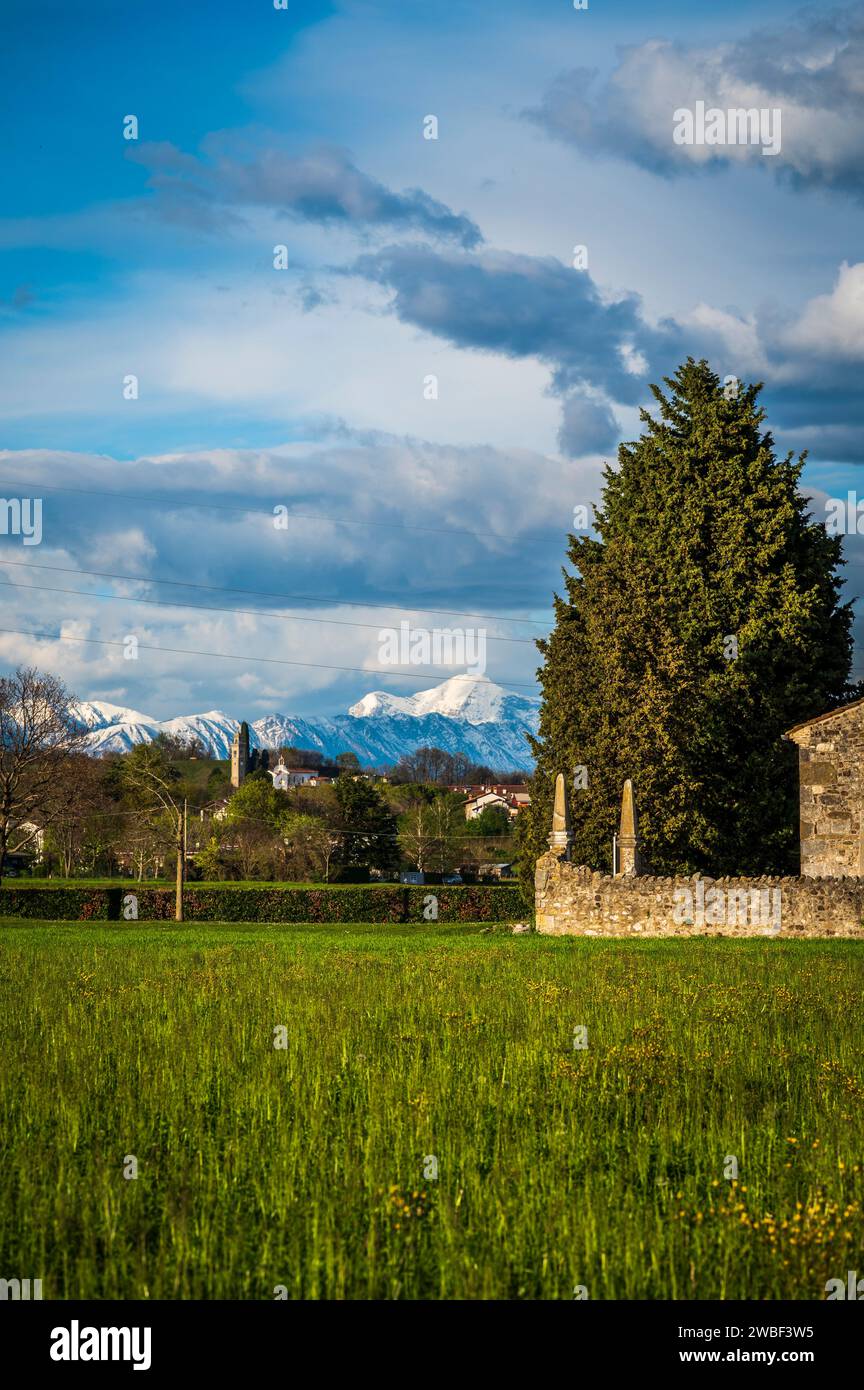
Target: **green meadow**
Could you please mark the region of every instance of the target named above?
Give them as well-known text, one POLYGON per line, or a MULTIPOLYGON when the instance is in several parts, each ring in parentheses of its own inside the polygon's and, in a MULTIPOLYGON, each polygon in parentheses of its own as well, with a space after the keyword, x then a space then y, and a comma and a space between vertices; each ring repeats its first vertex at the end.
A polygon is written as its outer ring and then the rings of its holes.
POLYGON ((854 942, 758 940, 610 941, 516 937, 475 926, 287 926, 12 923, 0 923, 0 1000, 4 1062, 0 1076, 0 1276, 42 1279, 44 1298, 383 1299, 572 1299, 578 1286, 592 1299, 825 1299, 825 1281, 864 1269, 864 1055, 860 1042, 863 948, 854 942))

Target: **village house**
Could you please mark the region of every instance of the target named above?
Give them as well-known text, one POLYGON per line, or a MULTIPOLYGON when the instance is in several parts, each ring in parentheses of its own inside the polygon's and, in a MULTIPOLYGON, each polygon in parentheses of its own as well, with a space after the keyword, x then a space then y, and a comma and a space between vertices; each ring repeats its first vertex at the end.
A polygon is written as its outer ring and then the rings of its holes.
POLYGON ((10 828, 10 841, 5 860, 5 873, 10 878, 43 862, 45 847, 45 830, 31 821, 23 821, 10 828))
POLYGON ((19 847, 31 856, 34 862, 39 863, 44 858, 45 838, 44 828, 28 821, 18 823, 15 833, 18 838, 19 847))
POLYGON ((478 818, 486 809, 499 808, 510 814, 510 808, 505 798, 491 791, 484 791, 479 795, 469 799, 465 804, 465 817, 469 820, 478 818))
POLYGON ((530 794, 524 785, 520 784, 495 786, 493 789, 507 798, 514 815, 527 808, 531 802, 530 794))
POLYGON ((488 807, 499 807, 505 811, 512 820, 530 804, 530 795, 523 784, 499 784, 480 787, 470 787, 452 788, 466 794, 465 811, 466 819, 475 819, 488 807))

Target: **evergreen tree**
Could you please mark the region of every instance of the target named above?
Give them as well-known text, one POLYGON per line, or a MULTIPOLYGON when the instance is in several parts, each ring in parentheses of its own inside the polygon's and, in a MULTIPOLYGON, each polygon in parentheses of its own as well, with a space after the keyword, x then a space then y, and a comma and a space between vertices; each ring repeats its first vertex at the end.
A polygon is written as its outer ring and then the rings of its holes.
POLYGON ((645 867, 658 874, 798 872, 796 749, 780 736, 791 726, 856 696, 850 684, 852 605, 839 602, 841 542, 810 516, 797 488, 805 457, 778 459, 757 398, 762 385, 741 386, 731 400, 707 362, 688 359, 663 390, 652 385, 660 417, 641 411, 644 430, 638 441, 620 445, 618 469, 608 468, 594 527, 599 538, 570 536, 568 555, 576 574, 565 573, 566 597, 555 597, 555 627, 540 643, 542 706, 530 811, 520 817, 525 881, 547 845, 555 773, 564 772, 570 792, 575 861, 609 871, 623 781, 633 777, 645 867))
POLYGON ((350 775, 343 774, 335 781, 336 815, 333 828, 342 838, 340 861, 346 867, 366 866, 385 869, 394 867, 398 861, 396 820, 376 788, 366 780, 356 780, 350 775))
POLYGON ((238 789, 234 791, 228 804, 226 817, 229 822, 244 820, 265 825, 272 829, 276 828, 286 805, 285 793, 275 789, 269 775, 265 772, 261 778, 253 774, 246 778, 238 789))

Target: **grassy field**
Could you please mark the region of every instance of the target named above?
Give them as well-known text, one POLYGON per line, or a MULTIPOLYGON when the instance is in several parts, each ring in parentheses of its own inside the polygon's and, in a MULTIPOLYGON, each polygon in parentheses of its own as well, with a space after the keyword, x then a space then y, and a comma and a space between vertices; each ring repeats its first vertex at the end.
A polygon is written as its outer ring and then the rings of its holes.
POLYGON ((863 950, 853 942, 740 940, 609 942, 482 934, 479 927, 279 927, 57 924, 0 924, 0 996, 5 1058, 0 1079, 0 1275, 43 1279, 45 1298, 272 1298, 278 1285, 292 1298, 572 1298, 578 1284, 593 1298, 823 1299, 825 1280, 864 1270, 864 1062, 860 1040, 863 950), (130 1154, 138 1160, 137 1180, 122 1176, 130 1154), (573 1047, 577 1027, 587 1028, 587 1048, 573 1047), (285 1048, 274 1047, 278 1025, 285 1025, 285 1048))

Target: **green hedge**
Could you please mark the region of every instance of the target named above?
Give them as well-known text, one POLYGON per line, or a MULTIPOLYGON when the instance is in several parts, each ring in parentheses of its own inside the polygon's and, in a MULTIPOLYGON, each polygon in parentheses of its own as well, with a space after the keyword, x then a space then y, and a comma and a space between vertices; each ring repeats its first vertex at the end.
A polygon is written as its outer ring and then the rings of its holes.
MULTIPOLYGON (((345 885, 338 887, 281 888, 272 886, 199 888, 189 884, 184 895, 184 916, 188 921, 325 923, 342 922, 423 923, 424 919, 443 922, 512 921, 524 916, 524 906, 518 886, 504 885, 451 886, 345 885), (438 919, 423 918, 429 895, 437 899, 438 919)), ((124 921, 124 900, 132 894, 137 900, 137 920, 172 920, 174 916, 174 890, 130 884, 112 888, 62 887, 0 888, 0 916, 69 921, 101 920, 124 921)))

